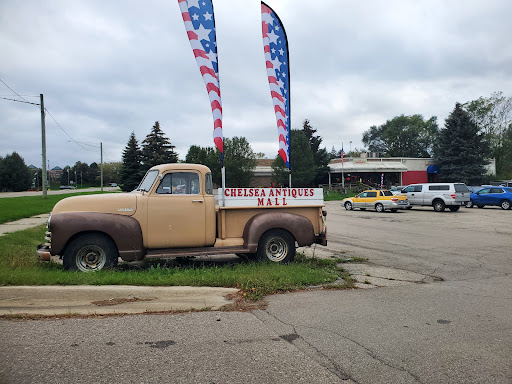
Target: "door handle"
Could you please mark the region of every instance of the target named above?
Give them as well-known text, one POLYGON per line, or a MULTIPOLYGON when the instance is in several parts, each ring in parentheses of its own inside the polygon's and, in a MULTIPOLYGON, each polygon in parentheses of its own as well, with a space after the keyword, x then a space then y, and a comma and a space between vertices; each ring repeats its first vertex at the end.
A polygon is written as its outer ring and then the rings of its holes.
POLYGON ((192 202, 196 202, 203 203, 203 200, 192 200, 192 202))

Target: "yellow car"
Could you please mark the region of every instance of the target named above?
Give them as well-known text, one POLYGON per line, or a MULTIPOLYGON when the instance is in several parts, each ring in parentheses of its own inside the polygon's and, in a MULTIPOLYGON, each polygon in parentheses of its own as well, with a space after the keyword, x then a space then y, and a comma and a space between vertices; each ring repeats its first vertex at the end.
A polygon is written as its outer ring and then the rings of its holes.
POLYGON ((404 195, 394 195, 390 190, 367 190, 354 197, 343 199, 342 204, 346 210, 353 210, 354 208, 358 208, 362 210, 370 209, 374 209, 378 212, 383 212, 388 209, 392 212, 396 212, 400 209, 407 209, 409 206, 408 198, 404 195))

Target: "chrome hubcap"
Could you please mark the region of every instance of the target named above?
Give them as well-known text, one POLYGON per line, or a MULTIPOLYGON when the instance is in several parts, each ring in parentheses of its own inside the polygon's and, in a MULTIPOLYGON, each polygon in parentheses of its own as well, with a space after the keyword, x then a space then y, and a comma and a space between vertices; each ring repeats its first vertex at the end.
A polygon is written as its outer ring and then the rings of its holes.
POLYGON ((82 271, 94 271, 99 270, 103 268, 106 262, 106 255, 103 249, 94 245, 90 245, 81 249, 80 249, 76 256, 76 264, 78 269, 82 271))
POLYGON ((288 247, 286 243, 283 239, 278 238, 274 238, 269 241, 266 248, 266 255, 268 259, 275 262, 279 262, 283 260, 287 255, 288 251, 288 247))

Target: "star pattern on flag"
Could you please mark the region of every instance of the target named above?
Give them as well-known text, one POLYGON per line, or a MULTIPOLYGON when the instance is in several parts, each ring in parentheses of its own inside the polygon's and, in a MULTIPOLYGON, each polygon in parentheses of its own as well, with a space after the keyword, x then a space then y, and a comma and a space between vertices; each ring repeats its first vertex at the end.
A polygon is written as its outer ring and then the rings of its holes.
POLYGON ((218 78, 217 49, 215 41, 215 28, 213 6, 211 1, 187 0, 188 7, 192 23, 198 36, 198 40, 201 42, 206 53, 212 62, 213 68, 218 78))

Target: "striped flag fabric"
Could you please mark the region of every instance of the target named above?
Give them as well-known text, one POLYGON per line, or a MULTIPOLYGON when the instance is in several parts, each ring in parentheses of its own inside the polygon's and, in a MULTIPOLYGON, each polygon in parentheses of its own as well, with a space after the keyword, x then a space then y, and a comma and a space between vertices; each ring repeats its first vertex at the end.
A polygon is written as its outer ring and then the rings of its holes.
POLYGON ((223 157, 222 105, 219 79, 215 21, 212 0, 178 0, 179 5, 187 34, 195 57, 207 89, 212 111, 214 123, 213 139, 216 146, 219 150, 221 154, 221 161, 223 157))
POLYGON ((282 23, 276 13, 267 5, 261 1, 262 31, 263 41, 268 80, 276 118, 279 140, 279 154, 285 163, 288 169, 290 169, 290 86, 288 45, 286 33, 282 23))
POLYGON ((341 161, 343 164, 344 160, 345 153, 343 147, 343 146, 342 144, 341 155, 341 161))

